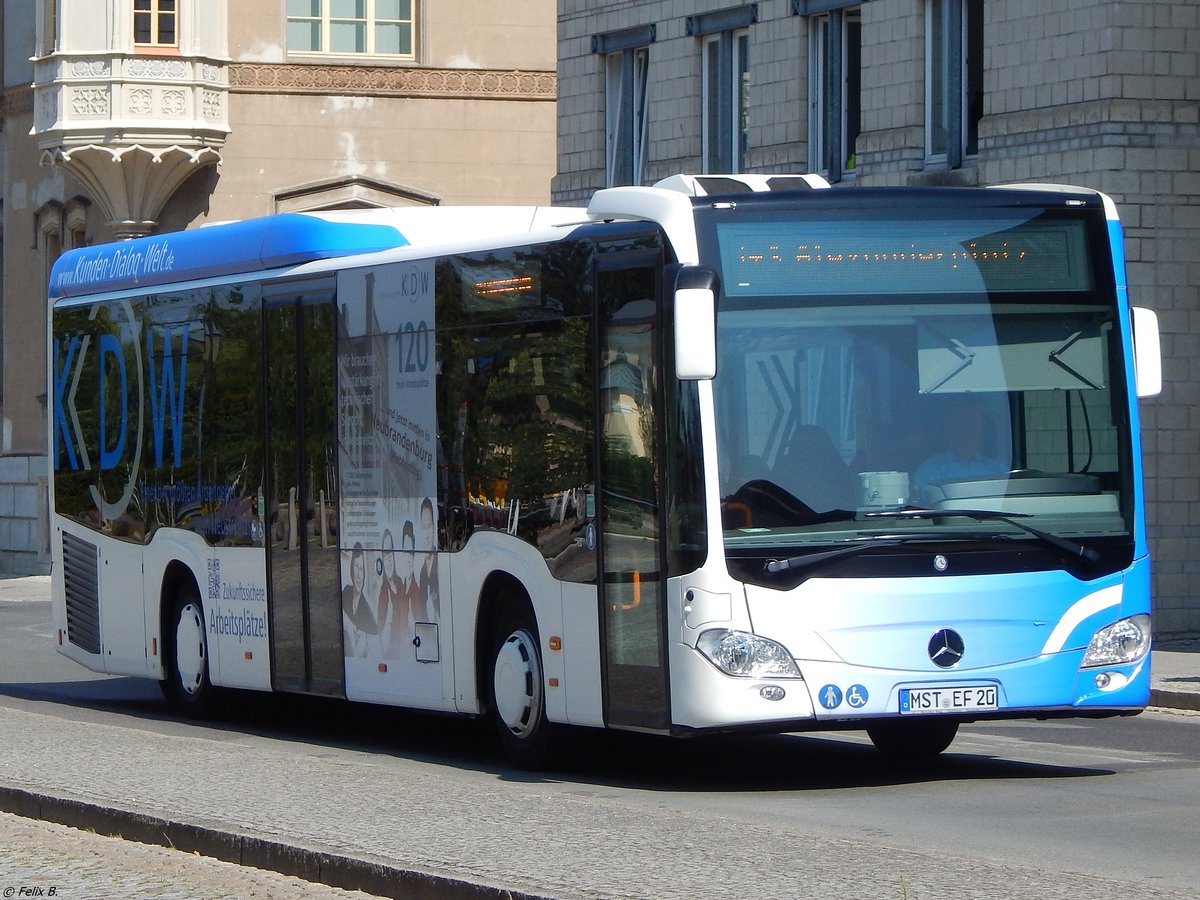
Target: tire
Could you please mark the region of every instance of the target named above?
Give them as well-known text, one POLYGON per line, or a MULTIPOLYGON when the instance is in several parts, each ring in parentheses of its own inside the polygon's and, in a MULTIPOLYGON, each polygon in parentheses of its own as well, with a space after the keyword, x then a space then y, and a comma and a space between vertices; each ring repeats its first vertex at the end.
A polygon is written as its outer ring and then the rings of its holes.
POLYGON ((165 661, 166 677, 163 683, 164 693, 172 704, 189 716, 195 718, 205 718, 211 714, 215 706, 217 690, 210 682, 209 673, 207 639, 203 608, 195 588, 189 585, 181 590, 173 602, 164 635, 164 641, 167 651, 165 661))
POLYGON ((886 756, 897 761, 913 761, 935 757, 948 748, 955 738, 959 725, 958 721, 939 719, 928 719, 914 720, 906 719, 881 722, 867 728, 867 733, 875 747, 886 756))
POLYGON ((489 710, 505 755, 518 767, 532 769, 543 767, 552 757, 556 741, 555 728, 546 718, 545 683, 539 638, 532 614, 524 604, 514 606, 511 602, 497 621, 490 646, 489 710))

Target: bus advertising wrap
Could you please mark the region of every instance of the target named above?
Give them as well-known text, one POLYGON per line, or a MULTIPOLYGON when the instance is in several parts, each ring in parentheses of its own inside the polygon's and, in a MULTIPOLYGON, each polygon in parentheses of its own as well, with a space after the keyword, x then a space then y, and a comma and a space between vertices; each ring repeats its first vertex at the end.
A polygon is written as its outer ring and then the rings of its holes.
POLYGON ((344 644, 348 693, 368 698, 385 694, 440 696, 441 680, 438 663, 437 624, 440 618, 437 576, 437 468, 434 341, 434 265, 429 260, 340 273, 338 288, 338 430, 341 485, 340 528, 342 555, 344 644), (380 666, 381 660, 395 660, 397 664, 380 666))

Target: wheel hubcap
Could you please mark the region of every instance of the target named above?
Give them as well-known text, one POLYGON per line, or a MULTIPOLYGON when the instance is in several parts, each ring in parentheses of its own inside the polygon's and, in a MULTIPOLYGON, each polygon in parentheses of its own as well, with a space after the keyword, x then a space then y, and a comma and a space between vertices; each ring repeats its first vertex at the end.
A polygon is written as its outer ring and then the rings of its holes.
POLYGON ((198 603, 190 602, 181 609, 176 629, 175 653, 177 670, 182 688, 189 694, 195 694, 199 689, 204 677, 206 652, 204 623, 198 603))
POLYGON ((528 737, 536 727, 540 713, 542 682, 535 641, 527 631, 519 629, 511 634, 500 647, 496 657, 493 681, 497 715, 513 735, 519 738, 528 737))

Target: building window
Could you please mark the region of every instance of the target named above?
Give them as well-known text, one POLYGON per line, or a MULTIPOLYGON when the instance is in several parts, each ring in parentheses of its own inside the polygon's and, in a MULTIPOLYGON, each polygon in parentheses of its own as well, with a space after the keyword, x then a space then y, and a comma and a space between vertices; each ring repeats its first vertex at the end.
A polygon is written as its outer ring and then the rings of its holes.
POLYGON ((926 46, 926 157, 929 165, 961 168, 964 158, 977 154, 978 125, 983 113, 983 0, 928 0, 926 46))
POLYGON ((835 183, 856 170, 855 143, 861 128, 861 14, 857 7, 834 10, 809 17, 809 125, 810 167, 835 183))
POLYGON ((687 34, 701 38, 702 118, 702 168, 704 173, 736 173, 742 170, 749 144, 749 91, 750 87, 749 26, 757 21, 757 5, 749 5, 688 17, 687 34))
POLYGON ((63 234, 65 222, 64 205, 56 200, 50 200, 37 209, 35 213, 37 248, 40 252, 43 281, 42 286, 43 296, 47 295, 50 273, 54 263, 63 251, 63 234))
POLYGON ((340 55, 369 55, 414 58, 414 0, 287 0, 287 34, 288 48, 290 52, 340 55))
POLYGON ((40 49, 41 55, 47 56, 52 54, 57 50, 58 40, 58 25, 57 14, 58 0, 42 0, 41 6, 40 27, 41 31, 36 44, 40 49))
POLYGON ((63 225, 66 235, 65 247, 63 249, 69 250, 87 246, 87 210, 91 205, 91 201, 82 196, 77 196, 68 201, 65 206, 63 218, 63 225))
POLYGON ((748 125, 747 104, 749 89, 748 31, 743 30, 707 37, 704 42, 702 71, 703 89, 703 172, 735 173, 741 171, 748 142, 748 125))
POLYGON ((603 56, 605 71, 606 186, 642 183, 647 135, 649 44, 655 41, 656 27, 651 25, 593 36, 592 51, 603 56))
MULTIPOLYGON (((35 250, 39 255, 41 297, 47 297, 49 292, 50 278, 53 266, 63 251, 63 233, 65 222, 64 205, 56 200, 49 200, 34 212, 35 228, 35 250)), ((41 333, 45 334, 48 326, 50 304, 43 303, 39 305, 41 320, 41 333)))
POLYGON ((639 184, 642 179, 646 134, 648 51, 645 47, 606 55, 606 185, 639 184))
POLYGON ((140 46, 161 46, 174 47, 178 45, 177 19, 177 0, 134 0, 134 43, 140 46))

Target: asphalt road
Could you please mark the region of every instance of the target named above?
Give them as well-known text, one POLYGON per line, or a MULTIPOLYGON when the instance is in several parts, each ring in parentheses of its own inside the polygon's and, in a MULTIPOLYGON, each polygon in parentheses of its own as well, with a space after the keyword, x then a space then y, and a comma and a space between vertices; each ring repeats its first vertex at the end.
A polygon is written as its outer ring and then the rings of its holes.
MULTIPOLYGON (((556 897, 882 897, 1195 898, 1200 876, 1200 714, 1152 712, 1132 719, 969 725, 941 760, 919 768, 893 769, 859 735, 747 737, 677 741, 633 735, 582 733, 572 740, 563 768, 540 776, 517 772, 504 763, 478 723, 302 698, 233 694, 222 717, 200 725, 172 716, 150 682, 93 675, 57 655, 50 646, 46 603, 0 603, 0 788, 131 812, 155 822, 188 823, 205 830, 373 867, 376 881, 338 883, 382 893, 400 892, 407 876, 556 897)), ((5 852, 0 849, 0 889, 6 888, 5 852)), ((53 865, 40 884, 53 883, 53 865)))

